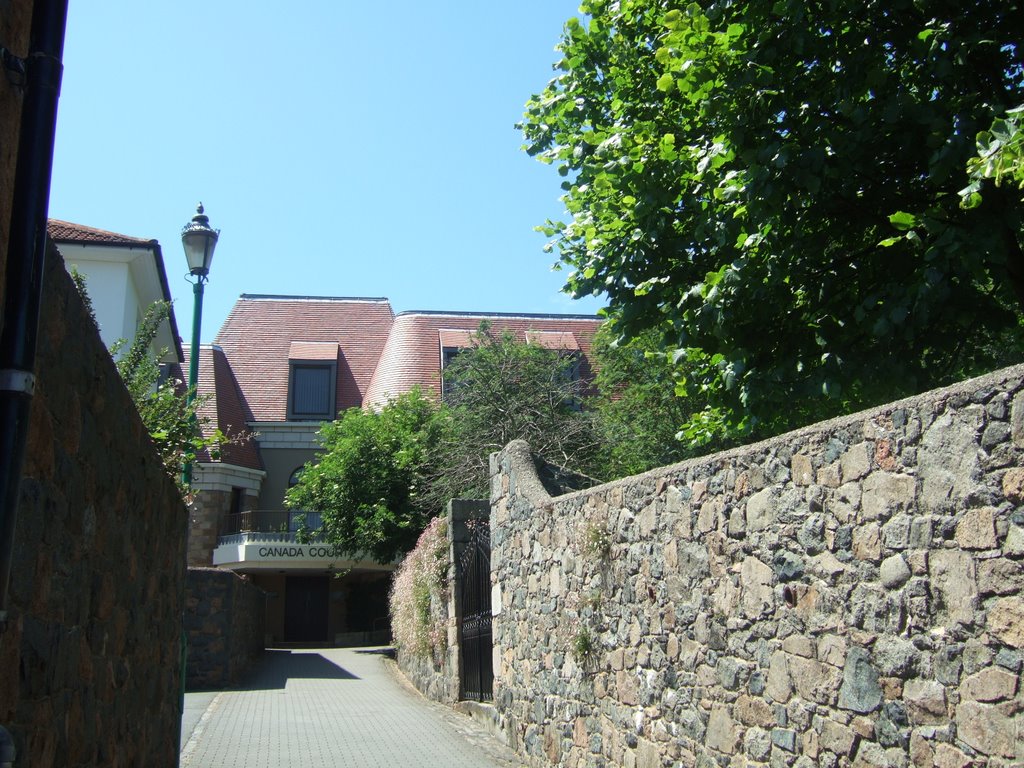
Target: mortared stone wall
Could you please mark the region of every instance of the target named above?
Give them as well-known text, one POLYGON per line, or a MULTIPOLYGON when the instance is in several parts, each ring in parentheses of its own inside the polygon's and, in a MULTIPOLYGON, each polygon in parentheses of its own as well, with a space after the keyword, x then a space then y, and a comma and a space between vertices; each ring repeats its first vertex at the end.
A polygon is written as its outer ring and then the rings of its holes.
POLYGON ((8 625, 0 630, 0 723, 14 735, 19 768, 61 768, 84 766, 169 768, 177 764, 180 721, 181 643, 187 510, 172 480, 167 477, 130 398, 55 248, 48 248, 35 387, 16 527, 8 625))
POLYGON ((1020 681, 1024 644, 1024 366, 1015 368, 761 442, 553 499, 543 488, 525 443, 514 443, 492 458, 492 580, 494 588, 495 708, 506 738, 533 766, 827 766, 1007 766, 1024 764, 1024 693, 1020 681))

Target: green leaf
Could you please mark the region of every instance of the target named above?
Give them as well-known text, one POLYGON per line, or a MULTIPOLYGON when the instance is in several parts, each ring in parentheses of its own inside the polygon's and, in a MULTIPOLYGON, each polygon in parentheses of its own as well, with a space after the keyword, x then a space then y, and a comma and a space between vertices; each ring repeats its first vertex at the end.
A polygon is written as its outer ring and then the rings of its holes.
POLYGON ((912 214, 904 211, 898 211, 888 217, 890 222, 897 230, 906 231, 918 225, 918 218, 912 214))
POLYGON ((673 89, 674 83, 674 77, 669 73, 665 73, 659 77, 656 83, 656 87, 661 91, 665 92, 669 92, 673 89))
POLYGON ((668 133, 662 136, 659 145, 659 157, 663 160, 675 160, 678 154, 675 148, 675 134, 668 133))

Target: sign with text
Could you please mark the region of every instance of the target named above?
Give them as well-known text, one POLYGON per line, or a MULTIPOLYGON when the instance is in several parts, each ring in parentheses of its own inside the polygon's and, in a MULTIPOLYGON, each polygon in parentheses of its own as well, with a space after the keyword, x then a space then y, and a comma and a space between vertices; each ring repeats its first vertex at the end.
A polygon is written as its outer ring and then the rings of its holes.
POLYGON ((213 551, 213 565, 226 565, 245 564, 257 567, 266 563, 282 564, 287 563, 325 566, 331 564, 339 566, 352 564, 354 558, 330 543, 320 543, 300 544, 292 542, 249 542, 234 544, 221 544, 213 551))
POLYGON ((275 559, 282 558, 291 559, 296 558, 303 559, 342 558, 345 554, 335 546, 327 544, 265 544, 253 545, 245 545, 246 551, 255 549, 258 559, 275 559))

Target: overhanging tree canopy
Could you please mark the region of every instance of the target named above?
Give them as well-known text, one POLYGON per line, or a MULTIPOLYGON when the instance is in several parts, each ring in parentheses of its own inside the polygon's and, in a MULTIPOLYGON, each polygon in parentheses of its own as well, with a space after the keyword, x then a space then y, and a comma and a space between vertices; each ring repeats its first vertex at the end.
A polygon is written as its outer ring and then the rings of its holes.
POLYGON ((606 293, 619 328, 631 336, 645 328, 661 328, 677 359, 688 361, 686 387, 711 397, 704 415, 708 434, 754 427, 769 431, 942 382, 1019 356, 1024 272, 1020 192, 1010 187, 983 189, 979 204, 969 210, 959 206, 977 134, 1022 102, 1022 13, 1018 1, 931 2, 906 0, 812 3, 797 0, 685 3, 674 0, 589 0, 580 9, 591 18, 567 23, 556 78, 528 104, 522 125, 528 150, 566 176, 564 202, 573 220, 545 227, 570 272, 566 287, 576 294, 606 293))
POLYGON ((599 369, 595 381, 597 392, 592 403, 599 436, 599 477, 609 480, 635 474, 683 460, 693 455, 693 450, 687 442, 675 438, 679 426, 688 422, 693 412, 701 409, 704 400, 694 397, 682 398, 675 396, 674 369, 661 353, 656 331, 646 331, 628 342, 618 339, 610 326, 604 325, 596 334, 592 350, 599 369))

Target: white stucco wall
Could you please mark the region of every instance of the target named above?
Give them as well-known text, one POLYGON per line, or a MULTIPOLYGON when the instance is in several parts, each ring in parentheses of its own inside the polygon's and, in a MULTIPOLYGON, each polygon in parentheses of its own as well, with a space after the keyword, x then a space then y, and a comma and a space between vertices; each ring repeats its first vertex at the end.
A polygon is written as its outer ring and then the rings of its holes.
MULTIPOLYGON (((73 267, 85 277, 87 290, 92 301, 102 340, 108 348, 119 339, 132 340, 148 306, 164 298, 159 269, 153 250, 148 247, 112 247, 99 244, 81 244, 64 242, 58 246, 69 270, 73 267)), ((165 362, 174 362, 176 358, 176 346, 170 323, 166 321, 158 332, 153 351, 169 350, 161 359, 165 362)))
POLYGON ((139 302, 136 290, 130 279, 128 263, 89 261, 82 259, 67 259, 68 268, 75 267, 85 278, 87 290, 92 302, 101 337, 108 349, 117 339, 130 339, 134 337, 136 326, 135 320, 139 312, 139 302))

